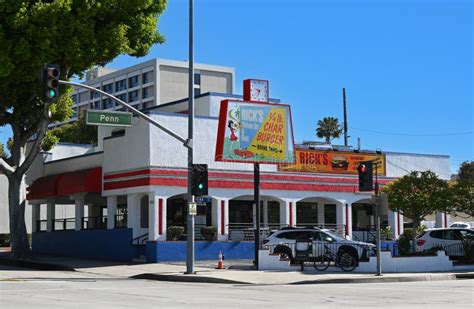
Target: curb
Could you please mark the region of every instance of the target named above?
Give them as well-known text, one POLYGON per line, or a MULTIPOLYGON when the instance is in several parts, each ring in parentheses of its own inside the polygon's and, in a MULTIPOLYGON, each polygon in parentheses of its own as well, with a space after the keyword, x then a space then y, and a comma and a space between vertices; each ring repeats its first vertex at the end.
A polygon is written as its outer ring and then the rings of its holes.
POLYGON ((0 265, 10 266, 14 266, 18 267, 35 269, 40 270, 49 270, 72 271, 77 271, 72 267, 63 265, 55 264, 51 264, 31 261, 29 260, 14 260, 6 258, 0 258, 0 265))
MULTIPOLYGON (((359 278, 340 278, 328 279, 312 280, 302 281, 289 283, 293 285, 316 284, 330 284, 353 283, 367 283, 390 282, 403 282, 426 281, 457 280, 457 274, 432 274, 430 275, 407 276, 401 277, 385 277, 359 278)), ((471 277, 474 278, 474 275, 471 277)))
POLYGON ((459 273, 455 274, 456 278, 457 279, 474 279, 474 273, 459 273))
POLYGON ((128 278, 137 279, 141 279, 161 281, 182 282, 210 283, 227 284, 253 284, 246 282, 219 278, 199 276, 189 275, 171 275, 148 273, 143 274, 135 275, 128 278))

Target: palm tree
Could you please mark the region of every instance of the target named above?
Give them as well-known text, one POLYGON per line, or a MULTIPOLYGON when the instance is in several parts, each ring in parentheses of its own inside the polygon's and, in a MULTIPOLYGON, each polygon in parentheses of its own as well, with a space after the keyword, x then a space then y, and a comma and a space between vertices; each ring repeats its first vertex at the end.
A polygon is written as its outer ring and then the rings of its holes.
POLYGON ((338 123, 338 119, 333 117, 326 117, 322 119, 324 120, 319 120, 317 124, 316 133, 317 137, 326 139, 326 143, 329 144, 331 143, 331 137, 336 138, 340 137, 340 136, 343 131, 340 124, 338 123))

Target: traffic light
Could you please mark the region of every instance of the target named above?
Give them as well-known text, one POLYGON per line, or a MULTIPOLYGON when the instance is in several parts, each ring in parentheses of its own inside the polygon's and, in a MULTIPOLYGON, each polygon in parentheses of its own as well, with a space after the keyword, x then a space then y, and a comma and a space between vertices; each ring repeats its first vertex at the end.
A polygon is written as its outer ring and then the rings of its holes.
POLYGON ((195 196, 204 196, 208 195, 208 172, 207 165, 205 164, 193 164, 192 166, 191 177, 191 194, 195 196))
POLYGON ((357 169, 359 178, 359 191, 363 192, 364 191, 373 191, 373 162, 371 161, 362 161, 361 163, 360 161, 357 169))
POLYGON ((57 101, 59 94, 59 85, 60 69, 59 65, 48 64, 43 67, 42 77, 43 91, 43 101, 47 103, 51 103, 57 101))

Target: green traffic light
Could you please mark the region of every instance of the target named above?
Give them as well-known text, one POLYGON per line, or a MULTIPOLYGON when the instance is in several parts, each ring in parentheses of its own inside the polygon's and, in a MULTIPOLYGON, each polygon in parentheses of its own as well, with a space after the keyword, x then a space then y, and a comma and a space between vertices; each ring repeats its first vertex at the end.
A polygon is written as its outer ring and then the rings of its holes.
POLYGON ((51 98, 55 98, 56 96, 56 91, 54 89, 50 89, 49 91, 48 89, 48 97, 51 98))
POLYGON ((203 184, 200 183, 198 186, 199 189, 202 189, 203 188, 203 184))

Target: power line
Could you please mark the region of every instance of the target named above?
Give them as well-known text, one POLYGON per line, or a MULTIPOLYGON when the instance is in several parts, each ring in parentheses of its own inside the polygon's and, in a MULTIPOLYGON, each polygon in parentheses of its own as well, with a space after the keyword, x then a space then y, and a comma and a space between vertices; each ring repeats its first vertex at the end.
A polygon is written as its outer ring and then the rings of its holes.
POLYGON ((474 132, 470 131, 464 132, 442 133, 424 134, 399 133, 395 132, 387 132, 372 130, 363 129, 352 127, 349 128, 351 129, 361 131, 369 132, 372 133, 390 135, 411 136, 445 136, 466 135, 470 135, 474 132))

